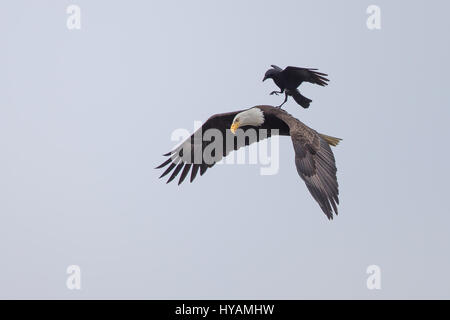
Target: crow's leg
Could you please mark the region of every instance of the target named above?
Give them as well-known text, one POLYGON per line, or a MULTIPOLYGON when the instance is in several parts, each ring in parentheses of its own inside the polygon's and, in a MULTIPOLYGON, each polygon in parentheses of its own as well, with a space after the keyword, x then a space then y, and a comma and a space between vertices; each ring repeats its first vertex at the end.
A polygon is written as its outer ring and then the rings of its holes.
POLYGON ((287 92, 285 92, 285 98, 282 104, 277 107, 280 108, 287 102, 288 96, 287 92))
POLYGON ((283 93, 283 91, 281 90, 279 91, 273 91, 269 94, 271 95, 275 95, 273 94, 277 95, 283 93))

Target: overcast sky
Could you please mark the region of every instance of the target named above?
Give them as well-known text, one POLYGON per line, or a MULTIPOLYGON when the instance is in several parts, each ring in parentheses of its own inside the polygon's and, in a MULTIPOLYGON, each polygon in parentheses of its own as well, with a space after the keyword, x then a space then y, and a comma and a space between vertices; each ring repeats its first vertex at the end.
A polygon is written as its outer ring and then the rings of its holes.
POLYGON ((211 298, 263 298, 267 299, 334 298, 450 298, 450 210, 448 204, 450 117, 448 14, 450 7, 446 1, 163 1, 13 0, 0 3, 0 88, 0 298, 211 298), (344 138, 335 151, 341 202, 338 218, 328 221, 296 172, 290 138, 280 138, 280 169, 277 175, 261 176, 258 165, 218 165, 190 185, 165 184, 153 168, 164 160, 161 155, 172 148, 171 133, 178 128, 193 129, 195 120, 205 120, 214 113, 238 110, 258 104, 279 104, 284 97, 268 96, 277 87, 270 81, 260 82, 269 64, 315 67, 329 74, 330 84, 327 88, 305 84, 301 92, 314 101, 306 111, 291 101, 284 108, 317 131, 344 138), (368 30, 366 8, 373 3, 381 8, 381 30, 368 30), (66 268, 73 264, 81 267, 81 290, 68 290, 66 268), (381 271, 381 290, 368 290, 366 267, 377 264, 381 271), (66 8, 75 3, 81 10, 81 29, 68 30, 66 8))

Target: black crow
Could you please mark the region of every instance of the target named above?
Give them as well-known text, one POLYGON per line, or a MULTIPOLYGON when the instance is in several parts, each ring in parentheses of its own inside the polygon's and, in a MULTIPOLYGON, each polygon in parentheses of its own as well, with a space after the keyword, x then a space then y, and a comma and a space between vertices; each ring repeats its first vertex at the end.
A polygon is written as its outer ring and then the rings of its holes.
POLYGON ((304 108, 308 108, 312 101, 301 94, 297 88, 305 81, 322 86, 326 86, 329 79, 324 78, 329 75, 323 73, 317 72, 318 69, 304 68, 289 66, 284 69, 284 70, 275 65, 271 65, 272 68, 266 71, 263 81, 267 79, 271 78, 280 89, 280 91, 274 91, 270 93, 271 95, 276 94, 285 93, 285 101, 277 108, 281 108, 286 103, 288 96, 292 96, 296 102, 304 108))

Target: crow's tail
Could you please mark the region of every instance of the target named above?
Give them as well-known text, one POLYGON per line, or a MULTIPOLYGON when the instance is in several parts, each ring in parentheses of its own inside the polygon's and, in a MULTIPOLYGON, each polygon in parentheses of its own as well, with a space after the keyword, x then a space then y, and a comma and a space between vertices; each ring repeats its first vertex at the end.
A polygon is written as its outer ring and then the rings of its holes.
POLYGON ((298 104, 304 108, 309 108, 310 104, 312 101, 304 96, 297 90, 293 90, 289 92, 290 94, 298 104))

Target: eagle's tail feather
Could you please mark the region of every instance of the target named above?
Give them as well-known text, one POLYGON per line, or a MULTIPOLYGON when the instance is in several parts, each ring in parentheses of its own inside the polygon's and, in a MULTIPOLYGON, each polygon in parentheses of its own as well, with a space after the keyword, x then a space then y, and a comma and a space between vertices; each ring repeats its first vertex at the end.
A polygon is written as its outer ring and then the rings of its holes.
POLYGON ((334 137, 319 133, 320 137, 326 141, 329 145, 333 146, 337 146, 342 139, 334 137))

